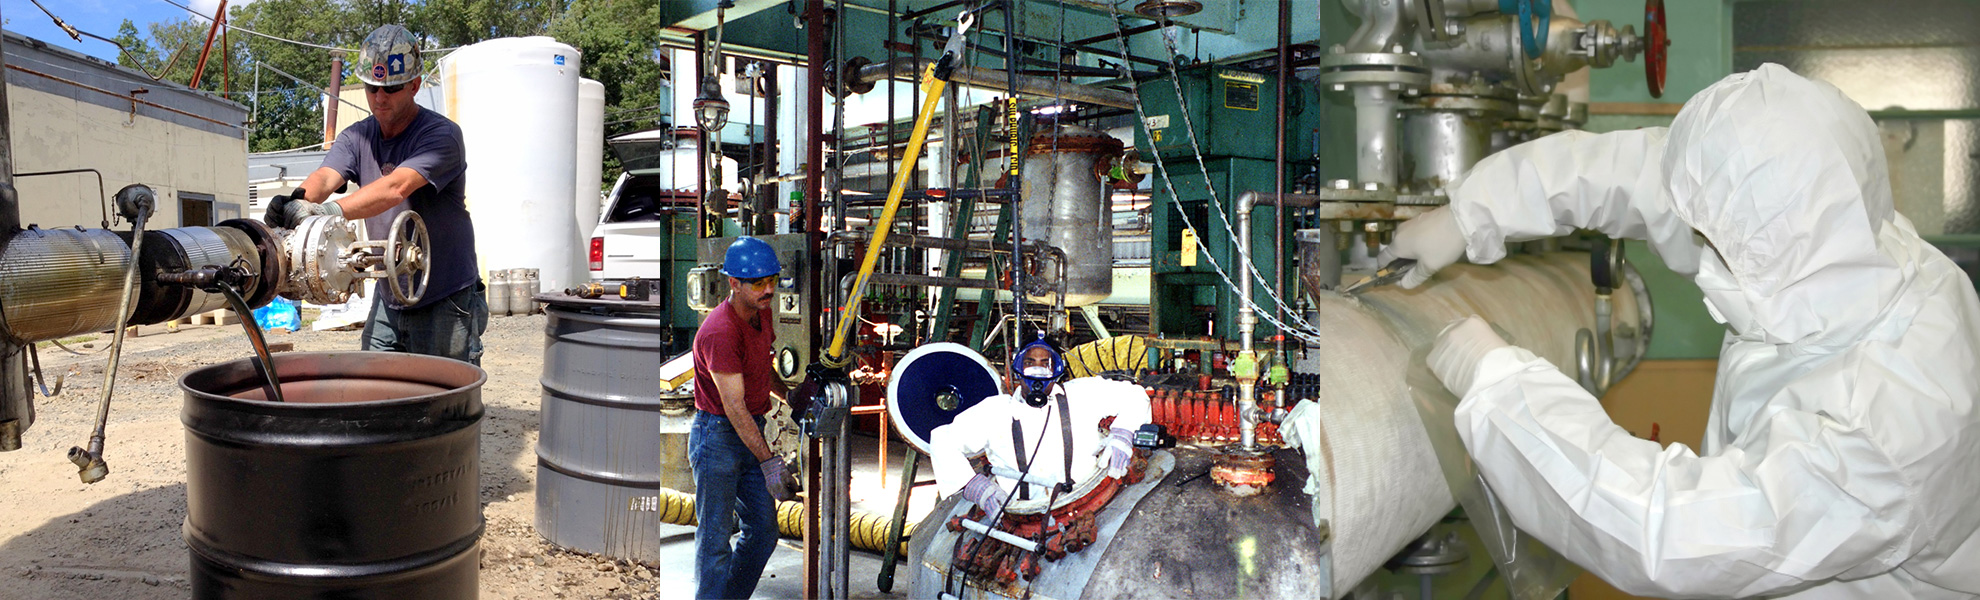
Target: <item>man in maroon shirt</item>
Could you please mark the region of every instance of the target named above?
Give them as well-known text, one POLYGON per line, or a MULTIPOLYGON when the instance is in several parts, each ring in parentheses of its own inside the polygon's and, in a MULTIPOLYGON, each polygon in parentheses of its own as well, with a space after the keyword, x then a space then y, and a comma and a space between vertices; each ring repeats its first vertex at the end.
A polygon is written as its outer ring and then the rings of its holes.
POLYGON ((698 410, 690 435, 690 459, 696 482, 696 542, 697 598, 747 598, 752 594, 778 537, 774 504, 788 493, 783 483, 787 467, 783 458, 772 453, 762 433, 763 415, 771 409, 771 392, 784 392, 781 380, 773 376, 771 361, 775 337, 770 312, 782 266, 770 244, 755 238, 742 236, 728 247, 721 273, 727 274, 732 296, 710 311, 693 342, 695 406, 698 410), (742 537, 733 548, 730 541, 739 520, 742 537))

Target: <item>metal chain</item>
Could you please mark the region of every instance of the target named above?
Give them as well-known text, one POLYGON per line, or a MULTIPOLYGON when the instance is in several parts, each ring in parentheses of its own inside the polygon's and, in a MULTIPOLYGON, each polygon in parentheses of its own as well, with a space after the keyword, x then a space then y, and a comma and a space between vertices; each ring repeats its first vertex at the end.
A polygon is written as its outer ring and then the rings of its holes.
MULTIPOLYGON (((1164 35, 1164 43, 1171 56, 1170 81, 1175 90, 1185 131, 1191 144, 1195 160, 1207 184, 1209 179, 1208 169, 1203 160, 1203 155, 1180 83, 1178 70, 1174 66, 1174 57, 1180 56, 1175 39, 1164 35)), ((1250 256, 1250 242, 1241 239, 1236 245, 1243 259, 1243 264, 1250 273, 1254 281, 1262 287, 1281 312, 1287 304, 1277 293, 1273 284, 1265 279, 1250 256)), ((1230 239, 1240 240, 1222 209, 1218 194, 1214 186, 1206 185, 1206 189, 1210 194, 1209 207, 1230 239)), ((1286 82, 1277 82, 1282 86, 1286 82)))
MULTIPOLYGON (((1284 333, 1293 335, 1310 344, 1319 345, 1320 331, 1302 319, 1291 317, 1297 326, 1284 323, 1274 316, 1276 311, 1265 311, 1251 298, 1240 295, 1239 301, 1253 310, 1255 314, 1284 333)), ((1181 198, 1175 188, 1159 149, 1154 146, 1151 133, 1150 153, 1161 180, 1185 227, 1194 233, 1197 229, 1183 208, 1181 198)), ((1178 102, 1182 109, 1185 128, 1191 130, 1190 139, 1199 167, 1204 173, 1208 184, 1207 166, 1202 162, 1201 151, 1188 118, 1187 106, 1181 104, 1183 100, 1178 76, 1173 64, 1175 48, 1172 42, 1167 42, 1172 56, 1170 68, 1172 82, 1176 86, 1178 102)), ((1220 279, 1234 290, 1239 288, 1213 254, 1207 251, 1202 254, 1220 279)), ((1211 192, 1210 207, 1222 222, 1231 239, 1237 238, 1224 217, 1213 186, 1206 186, 1211 192)), ((1142 127, 1146 128, 1147 118, 1139 93, 1134 95, 1136 116, 1142 127)), ((1117 18, 1116 41, 1123 55, 1128 53, 1124 31, 1117 18)), ((1276 304, 1282 308, 1285 304, 1267 284, 1263 286, 1276 304)), ((1123 78, 1133 81, 1124 61, 1117 64, 1123 78)), ((1240 253, 1247 264, 1250 260, 1247 245, 1239 242, 1240 253)), ((1263 284, 1263 278, 1253 266, 1250 272, 1263 284)))

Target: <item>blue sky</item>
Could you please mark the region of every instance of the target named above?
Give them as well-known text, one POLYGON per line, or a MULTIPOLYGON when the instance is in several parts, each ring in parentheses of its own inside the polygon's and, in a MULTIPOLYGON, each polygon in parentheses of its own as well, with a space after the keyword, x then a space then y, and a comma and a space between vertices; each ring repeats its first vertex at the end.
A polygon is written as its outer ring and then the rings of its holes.
MULTIPOLYGON (((77 29, 106 37, 114 37, 121 22, 127 18, 137 24, 140 32, 147 32, 147 24, 158 21, 177 21, 191 14, 162 0, 41 0, 42 5, 77 29)), ((81 42, 73 40, 53 23, 46 15, 29 0, 0 0, 0 19, 4 19, 6 30, 44 41, 51 45, 84 53, 115 62, 117 51, 115 46, 85 36, 81 42)), ((217 0, 174 0, 179 3, 209 11, 217 4, 217 0)), ((230 0, 230 6, 240 4, 240 0, 230 0)))

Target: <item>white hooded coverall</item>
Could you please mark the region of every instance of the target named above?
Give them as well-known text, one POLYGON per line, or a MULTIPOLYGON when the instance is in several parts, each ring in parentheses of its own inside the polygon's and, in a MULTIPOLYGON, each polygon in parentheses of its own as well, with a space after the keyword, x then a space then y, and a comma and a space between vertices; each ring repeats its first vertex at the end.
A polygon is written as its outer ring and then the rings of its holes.
MULTIPOLYGON (((1050 498, 1051 486, 1063 480, 1065 473, 1065 451, 1056 402, 1048 401, 1043 407, 1032 407, 1017 397, 1008 394, 989 397, 957 415, 952 422, 930 432, 930 453, 939 491, 944 496, 955 494, 976 475, 969 463, 969 457, 984 453, 991 466, 1021 471, 1011 431, 1013 419, 1019 423, 1024 440, 1025 458, 1030 466, 1026 481, 1036 483, 1031 489, 1031 500, 1050 498)), ((1067 397, 1073 436, 1071 483, 1076 485, 1088 479, 1103 468, 1096 458, 1109 434, 1098 426, 1105 417, 1115 417, 1111 427, 1135 431, 1152 420, 1146 391, 1136 384, 1089 376, 1059 383, 1067 397)), ((997 476, 996 481, 1014 500, 1019 498, 1014 480, 997 476)))
POLYGON ((1980 419, 1974 403, 1980 396, 1980 303, 1967 276, 1895 214, 1880 135, 1866 113, 1836 89, 1771 64, 1726 78, 1687 102, 1671 127, 1598 134, 1565 131, 1483 159, 1449 194, 1471 261, 1487 264, 1505 256, 1504 244, 1592 228, 1617 237, 1646 240, 1672 268, 1698 283, 1715 318, 1728 325, 1702 454, 1633 437, 1610 420, 1597 400, 1553 366, 1514 346, 1485 353, 1455 415, 1460 433, 1487 481, 1520 527, 1624 592, 1664 597, 1958 598, 1980 593, 1980 419))

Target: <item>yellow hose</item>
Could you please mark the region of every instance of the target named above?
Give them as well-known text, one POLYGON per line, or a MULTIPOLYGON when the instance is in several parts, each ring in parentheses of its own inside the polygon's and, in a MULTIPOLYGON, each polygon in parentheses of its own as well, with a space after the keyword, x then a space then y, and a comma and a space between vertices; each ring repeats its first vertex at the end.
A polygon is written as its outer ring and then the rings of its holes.
POLYGON ((1135 371, 1147 368, 1146 340, 1140 336, 1117 336, 1111 338, 1101 339, 1076 346, 1065 353, 1069 372, 1075 378, 1094 376, 1107 371, 1135 371))
POLYGON ((924 100, 902 158, 902 167, 896 174, 880 217, 873 227, 873 231, 852 289, 843 308, 831 343, 820 361, 827 367, 842 368, 848 364, 846 346, 852 326, 858 319, 860 301, 891 228, 908 183, 913 175, 933 117, 947 82, 935 77, 935 66, 931 64, 925 71, 922 78, 924 100))
MULTIPOLYGON (((851 542, 854 548, 875 552, 884 552, 884 546, 892 520, 886 516, 861 511, 851 511, 851 542)), ((661 522, 675 525, 696 526, 694 496, 666 488, 660 488, 658 496, 658 512, 661 522)), ((804 503, 795 501, 783 501, 777 505, 777 521, 780 534, 793 539, 802 539, 804 527, 804 503)), ((906 556, 906 540, 910 539, 916 524, 911 522, 904 526, 902 536, 901 555, 906 556)))

